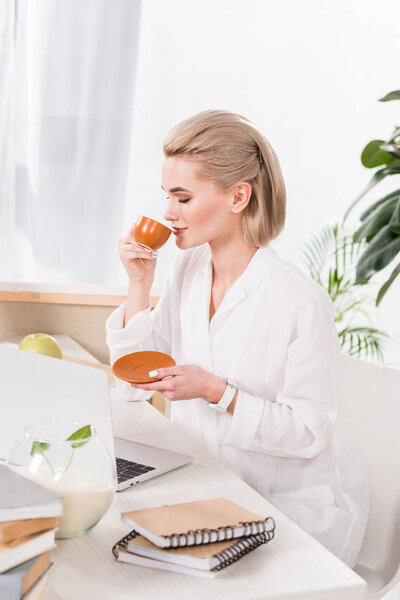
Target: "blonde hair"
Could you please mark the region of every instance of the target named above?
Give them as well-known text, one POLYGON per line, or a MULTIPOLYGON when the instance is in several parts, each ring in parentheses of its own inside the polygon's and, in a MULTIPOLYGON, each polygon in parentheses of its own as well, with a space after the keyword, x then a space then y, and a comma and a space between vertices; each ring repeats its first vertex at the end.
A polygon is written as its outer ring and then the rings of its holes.
POLYGON ((248 205, 242 213, 242 227, 245 240, 249 245, 259 247, 264 246, 278 235, 284 226, 286 209, 286 195, 285 186, 279 162, 274 151, 269 143, 250 121, 238 114, 229 111, 217 110, 208 110, 195 115, 178 124, 167 135, 163 145, 165 156, 185 155, 199 162, 198 176, 211 180, 223 190, 228 191, 241 181, 245 181, 252 185, 252 194, 248 205))

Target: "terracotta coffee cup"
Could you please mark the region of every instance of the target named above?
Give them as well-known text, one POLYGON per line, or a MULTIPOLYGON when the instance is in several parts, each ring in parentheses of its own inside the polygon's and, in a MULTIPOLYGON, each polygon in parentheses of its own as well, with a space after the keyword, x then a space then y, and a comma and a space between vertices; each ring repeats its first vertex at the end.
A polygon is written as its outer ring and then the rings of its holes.
POLYGON ((145 216, 139 216, 136 222, 134 232, 135 241, 146 248, 155 251, 161 248, 166 243, 172 232, 170 228, 157 221, 145 216))

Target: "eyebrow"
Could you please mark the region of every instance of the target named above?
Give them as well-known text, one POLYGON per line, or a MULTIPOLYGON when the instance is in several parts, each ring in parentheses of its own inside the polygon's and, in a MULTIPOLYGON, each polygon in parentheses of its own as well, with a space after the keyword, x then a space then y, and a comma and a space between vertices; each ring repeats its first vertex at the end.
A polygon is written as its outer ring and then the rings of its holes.
MULTIPOLYGON (((191 191, 187 189, 180 187, 172 187, 168 192, 168 193, 185 192, 191 193, 191 191)), ((161 188, 165 191, 162 185, 161 188)))

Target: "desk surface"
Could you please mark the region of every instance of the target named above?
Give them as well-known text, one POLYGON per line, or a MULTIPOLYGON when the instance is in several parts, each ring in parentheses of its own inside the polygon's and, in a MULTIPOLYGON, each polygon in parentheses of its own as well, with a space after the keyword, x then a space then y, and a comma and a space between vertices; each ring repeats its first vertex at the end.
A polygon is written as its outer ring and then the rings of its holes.
MULTIPOLYGON (((94 529, 81 538, 72 540, 59 540, 56 549, 51 552, 54 564, 50 573, 50 587, 44 600, 80 600, 84 598, 103 600, 151 599, 174 600, 182 598, 245 600, 256 599, 295 600, 349 600, 366 598, 366 583, 356 574, 239 478, 195 445, 187 434, 163 416, 146 402, 127 403, 119 400, 117 388, 111 388, 111 397, 114 431, 117 436, 180 451, 194 456, 193 463, 115 494, 113 502, 107 513, 94 529), (274 539, 222 571, 212 580, 155 570, 116 562, 111 551, 113 544, 130 531, 122 521, 119 514, 123 511, 221 496, 227 497, 260 515, 273 517, 276 522, 276 534, 274 539)), ((67 336, 59 336, 63 351, 78 358, 89 359, 93 357, 67 336)))
POLYGON ((77 600, 81 598, 98 598, 102 600, 126 600, 134 598, 171 599, 195 597, 199 599, 251 599, 255 598, 294 599, 360 599, 365 597, 366 585, 363 580, 239 478, 195 446, 187 436, 146 402, 127 403, 119 401, 115 387, 111 392, 115 435, 192 454, 195 458, 193 463, 116 494, 108 512, 93 530, 80 539, 59 541, 57 547, 52 553, 54 564, 50 578, 53 597, 68 600, 77 600), (209 580, 114 562, 111 550, 114 543, 130 531, 120 518, 121 511, 218 496, 225 496, 261 515, 270 515, 276 520, 276 536, 271 542, 259 548, 219 574, 215 580, 209 580))

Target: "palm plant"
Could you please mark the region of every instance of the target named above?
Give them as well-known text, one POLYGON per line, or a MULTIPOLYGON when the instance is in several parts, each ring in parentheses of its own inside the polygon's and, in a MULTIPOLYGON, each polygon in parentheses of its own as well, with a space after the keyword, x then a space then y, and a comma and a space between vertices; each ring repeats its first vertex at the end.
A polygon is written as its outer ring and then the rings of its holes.
POLYGON ((356 268, 356 264, 366 245, 364 241, 355 240, 353 235, 347 234, 342 226, 336 223, 324 227, 313 235, 305 245, 303 251, 303 256, 311 278, 326 289, 333 302, 335 310, 335 319, 340 343, 344 353, 349 355, 383 362, 384 357, 383 348, 383 342, 390 337, 387 333, 371 326, 368 306, 374 304, 371 296, 366 294, 367 284, 355 283, 354 273, 356 268), (357 323, 353 322, 358 318, 365 322, 357 323))
MULTIPOLYGON (((374 203, 359 216, 362 224, 354 234, 355 242, 365 239, 367 244, 363 253, 359 258, 356 270, 356 282, 361 283, 367 281, 376 273, 395 261, 396 257, 400 252, 400 189, 397 189, 374 203)), ((400 175, 400 127, 396 127, 388 141, 374 139, 366 145, 361 155, 361 162, 367 168, 378 168, 367 186, 351 205, 344 217, 344 221, 355 205, 377 184, 389 175, 400 175)), ((400 262, 394 268, 388 279, 379 290, 376 300, 377 307, 384 295, 400 272, 400 262)), ((400 100, 400 89, 389 93, 379 101, 385 102, 395 100, 400 100)))

